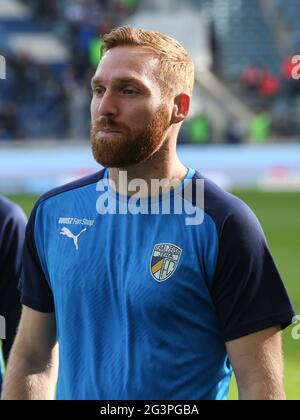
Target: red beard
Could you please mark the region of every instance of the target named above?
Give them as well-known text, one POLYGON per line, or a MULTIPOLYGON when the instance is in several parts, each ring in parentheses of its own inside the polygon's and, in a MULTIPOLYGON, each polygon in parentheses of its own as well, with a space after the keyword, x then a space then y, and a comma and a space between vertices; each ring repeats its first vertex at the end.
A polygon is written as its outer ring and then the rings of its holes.
POLYGON ((91 128, 91 138, 92 150, 95 160, 104 167, 119 168, 126 167, 143 162, 147 160, 160 149, 164 142, 165 138, 166 132, 170 125, 170 119, 169 114, 165 106, 161 105, 149 125, 143 131, 131 132, 126 126, 117 126, 106 117, 101 117, 91 128), (104 130, 115 130, 121 132, 115 134, 113 138, 109 137, 104 134, 100 136, 99 131, 104 130))

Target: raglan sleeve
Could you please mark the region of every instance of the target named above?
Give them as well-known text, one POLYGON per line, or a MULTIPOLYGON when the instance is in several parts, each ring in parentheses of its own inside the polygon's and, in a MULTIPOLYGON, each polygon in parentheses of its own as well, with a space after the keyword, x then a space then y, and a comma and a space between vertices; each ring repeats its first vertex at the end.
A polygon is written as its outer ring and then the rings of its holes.
POLYGON ((274 262, 263 231, 256 217, 245 203, 238 201, 221 225, 219 235, 219 252, 217 260, 212 291, 213 299, 219 318, 225 342, 274 326, 280 325, 282 329, 290 324, 294 315, 293 308, 282 280, 274 262))
POLYGON ((36 236, 42 232, 43 221, 38 215, 38 211, 40 203, 38 202, 34 208, 28 222, 26 230, 22 264, 22 269, 19 287, 21 294, 21 303, 35 310, 46 313, 51 313, 55 311, 53 295, 47 275, 46 268, 42 263, 42 257, 43 249, 38 249, 36 242, 36 236))

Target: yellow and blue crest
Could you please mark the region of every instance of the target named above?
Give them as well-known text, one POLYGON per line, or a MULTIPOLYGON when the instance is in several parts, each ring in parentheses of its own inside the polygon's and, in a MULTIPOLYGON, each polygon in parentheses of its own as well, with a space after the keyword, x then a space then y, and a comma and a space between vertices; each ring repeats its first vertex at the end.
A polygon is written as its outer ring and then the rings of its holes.
POLYGON ((173 275, 178 265, 181 256, 182 250, 175 245, 167 243, 155 244, 152 254, 150 265, 150 271, 152 276, 156 281, 161 282, 166 280, 173 275))

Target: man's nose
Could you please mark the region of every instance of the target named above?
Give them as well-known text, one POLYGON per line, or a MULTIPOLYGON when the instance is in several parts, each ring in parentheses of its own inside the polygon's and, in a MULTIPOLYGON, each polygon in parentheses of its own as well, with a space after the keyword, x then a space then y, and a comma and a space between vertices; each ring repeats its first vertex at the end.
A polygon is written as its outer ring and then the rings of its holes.
POLYGON ((103 95, 101 99, 99 100, 98 109, 97 107, 98 116, 116 116, 117 114, 117 105, 114 97, 111 92, 106 91, 103 95))

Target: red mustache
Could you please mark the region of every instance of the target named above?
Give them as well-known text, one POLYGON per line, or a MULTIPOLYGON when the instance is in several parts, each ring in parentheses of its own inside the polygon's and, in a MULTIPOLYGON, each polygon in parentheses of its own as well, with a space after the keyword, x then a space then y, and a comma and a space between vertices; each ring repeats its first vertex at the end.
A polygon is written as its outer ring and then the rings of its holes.
POLYGON ((94 131, 104 131, 102 130, 109 131, 119 131, 128 129, 124 125, 112 123, 109 119, 106 118, 102 118, 100 119, 94 123, 92 127, 94 131))

